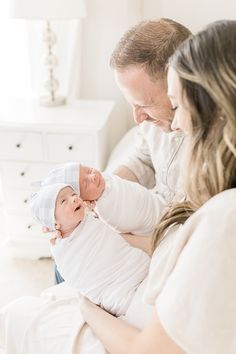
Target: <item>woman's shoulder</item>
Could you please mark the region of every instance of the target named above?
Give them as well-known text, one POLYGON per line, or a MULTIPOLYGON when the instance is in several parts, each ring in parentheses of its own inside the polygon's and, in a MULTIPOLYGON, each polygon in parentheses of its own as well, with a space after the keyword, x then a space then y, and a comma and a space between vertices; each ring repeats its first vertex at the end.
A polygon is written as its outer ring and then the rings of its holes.
POLYGON ((211 236, 214 232, 215 238, 218 233, 219 238, 223 238, 225 233, 223 231, 227 229, 229 236, 230 232, 229 231, 236 228, 236 188, 232 189, 226 190, 216 195, 210 199, 191 216, 184 225, 183 230, 187 231, 189 240, 190 239, 194 238, 195 234, 198 234, 198 239, 200 239, 199 234, 203 234, 202 235, 206 241, 208 233, 211 236))
POLYGON ((167 235, 165 242, 162 242, 153 255, 149 275, 148 284, 145 297, 148 302, 152 303, 161 291, 169 276, 174 269, 178 260, 183 255, 187 258, 192 261, 197 257, 199 263, 208 262, 209 254, 213 254, 213 257, 226 259, 229 252, 236 252, 235 236, 236 224, 236 188, 219 193, 209 200, 190 217, 183 226, 170 230, 167 235))
POLYGON ((232 188, 224 191, 216 195, 206 202, 202 208, 211 208, 213 205, 218 208, 225 207, 226 205, 226 203, 231 203, 227 206, 230 206, 232 208, 236 208, 236 188, 232 188))
POLYGON ((207 201, 193 216, 189 221, 196 219, 199 221, 199 219, 211 219, 215 220, 216 225, 225 221, 226 219, 227 223, 229 220, 236 223, 236 218, 233 216, 236 215, 236 188, 232 188, 234 189, 229 189, 222 192, 216 195, 207 201))

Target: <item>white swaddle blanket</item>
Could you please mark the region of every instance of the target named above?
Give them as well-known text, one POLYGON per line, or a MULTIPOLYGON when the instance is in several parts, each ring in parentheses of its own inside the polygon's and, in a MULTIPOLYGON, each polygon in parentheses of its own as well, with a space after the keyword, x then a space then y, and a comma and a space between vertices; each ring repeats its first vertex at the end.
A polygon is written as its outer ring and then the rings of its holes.
POLYGON ((99 218, 112 227, 122 233, 132 233, 138 235, 142 235, 151 234, 154 230, 159 221, 166 204, 164 200, 158 195, 149 190, 138 183, 135 183, 121 178, 115 175, 103 173, 103 176, 105 180, 105 189, 101 197, 97 200, 95 210, 99 216, 99 218))
POLYGON ((91 215, 86 215, 84 219, 69 237, 57 240, 56 244, 52 246, 51 250, 59 271, 68 284, 79 291, 82 295, 87 297, 93 302, 104 308, 108 311, 118 316, 125 314, 131 300, 137 288, 148 272, 150 261, 150 257, 143 251, 137 248, 131 246, 116 232, 100 220, 91 215))

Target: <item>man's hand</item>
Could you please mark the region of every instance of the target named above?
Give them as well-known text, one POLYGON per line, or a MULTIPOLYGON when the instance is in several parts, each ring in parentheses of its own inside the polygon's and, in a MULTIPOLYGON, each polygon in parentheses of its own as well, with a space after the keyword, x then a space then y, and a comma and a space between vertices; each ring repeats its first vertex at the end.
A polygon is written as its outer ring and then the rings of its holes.
POLYGON ((124 234, 124 233, 119 234, 132 246, 136 248, 140 248, 150 256, 152 255, 152 235, 146 235, 144 236, 136 235, 128 233, 124 234))

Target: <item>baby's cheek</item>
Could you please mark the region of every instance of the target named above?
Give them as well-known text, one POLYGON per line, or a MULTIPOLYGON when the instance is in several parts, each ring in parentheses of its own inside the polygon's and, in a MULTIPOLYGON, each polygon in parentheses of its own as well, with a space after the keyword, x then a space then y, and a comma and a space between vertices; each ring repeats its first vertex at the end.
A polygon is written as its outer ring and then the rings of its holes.
POLYGON ((94 193, 93 188, 90 187, 89 190, 81 190, 80 193, 80 198, 84 201, 88 201, 93 200, 93 197, 94 193))

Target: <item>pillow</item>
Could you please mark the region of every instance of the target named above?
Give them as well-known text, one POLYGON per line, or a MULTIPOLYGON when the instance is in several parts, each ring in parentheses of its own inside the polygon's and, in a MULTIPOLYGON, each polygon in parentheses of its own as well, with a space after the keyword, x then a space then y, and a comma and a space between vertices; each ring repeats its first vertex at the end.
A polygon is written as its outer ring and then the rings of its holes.
POLYGON ((110 173, 114 171, 122 162, 126 157, 128 155, 135 149, 135 137, 138 127, 139 126, 135 126, 126 132, 126 133, 113 149, 108 160, 107 165, 105 169, 105 172, 109 172, 110 173))

